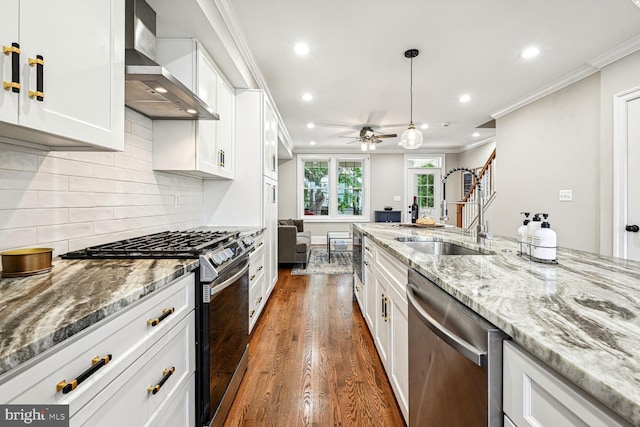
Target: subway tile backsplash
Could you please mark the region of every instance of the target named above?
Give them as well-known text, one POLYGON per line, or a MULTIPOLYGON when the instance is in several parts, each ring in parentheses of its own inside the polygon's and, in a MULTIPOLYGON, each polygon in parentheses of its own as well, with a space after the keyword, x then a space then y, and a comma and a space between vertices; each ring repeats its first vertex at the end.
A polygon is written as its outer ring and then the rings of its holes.
POLYGON ((152 121, 127 108, 125 118, 125 150, 121 152, 46 152, 0 143, 0 250, 28 247, 53 247, 55 255, 89 246, 161 231, 186 229, 203 225, 202 213, 203 187, 200 179, 152 170, 152 121))

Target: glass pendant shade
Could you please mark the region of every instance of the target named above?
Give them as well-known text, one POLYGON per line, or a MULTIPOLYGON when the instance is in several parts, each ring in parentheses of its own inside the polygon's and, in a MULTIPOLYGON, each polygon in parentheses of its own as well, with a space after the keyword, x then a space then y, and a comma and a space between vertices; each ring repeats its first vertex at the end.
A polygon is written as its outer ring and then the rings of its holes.
POLYGON ((414 126, 413 122, 411 122, 407 130, 404 131, 401 136, 401 145, 406 149, 415 149, 419 148, 422 144, 423 140, 423 136, 421 132, 414 126))

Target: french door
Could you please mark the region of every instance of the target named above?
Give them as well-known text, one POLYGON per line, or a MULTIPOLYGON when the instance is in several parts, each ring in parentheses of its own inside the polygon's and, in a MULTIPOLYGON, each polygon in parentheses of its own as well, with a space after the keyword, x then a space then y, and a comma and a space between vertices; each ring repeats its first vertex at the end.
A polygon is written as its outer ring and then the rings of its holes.
POLYGON ((411 205, 413 201, 413 197, 416 196, 419 209, 419 217, 426 216, 433 218, 434 220, 438 220, 440 213, 439 209, 442 196, 441 170, 436 168, 412 168, 408 170, 406 195, 407 207, 406 222, 409 222, 411 217, 411 205))

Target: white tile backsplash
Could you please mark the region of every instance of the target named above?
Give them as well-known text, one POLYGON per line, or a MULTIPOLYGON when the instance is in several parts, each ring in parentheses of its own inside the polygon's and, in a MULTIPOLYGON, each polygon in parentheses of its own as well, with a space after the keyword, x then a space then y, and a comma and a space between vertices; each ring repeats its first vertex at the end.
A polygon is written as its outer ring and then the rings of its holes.
POLYGON ((48 152, 0 143, 0 250, 37 246, 54 247, 54 255, 112 241, 168 230, 180 230, 203 225, 202 214, 203 187, 200 179, 152 170, 152 121, 128 108, 125 115, 125 146, 123 152, 48 152))

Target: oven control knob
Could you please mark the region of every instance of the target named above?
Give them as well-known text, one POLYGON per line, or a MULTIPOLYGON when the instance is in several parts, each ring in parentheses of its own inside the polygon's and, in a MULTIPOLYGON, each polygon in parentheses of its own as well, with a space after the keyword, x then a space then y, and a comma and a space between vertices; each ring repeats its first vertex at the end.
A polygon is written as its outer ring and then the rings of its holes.
POLYGON ((247 246, 249 246, 253 245, 254 241, 253 237, 247 236, 243 239, 243 243, 247 246))

